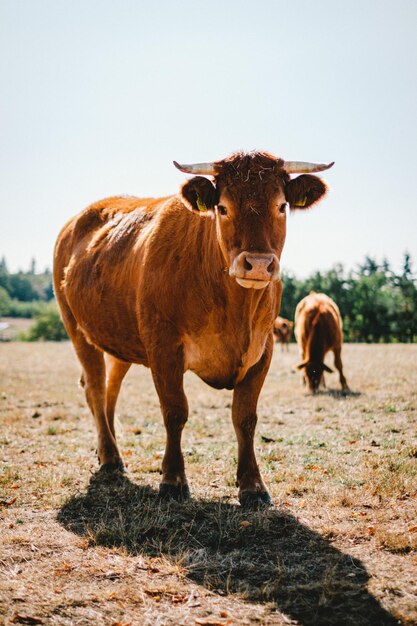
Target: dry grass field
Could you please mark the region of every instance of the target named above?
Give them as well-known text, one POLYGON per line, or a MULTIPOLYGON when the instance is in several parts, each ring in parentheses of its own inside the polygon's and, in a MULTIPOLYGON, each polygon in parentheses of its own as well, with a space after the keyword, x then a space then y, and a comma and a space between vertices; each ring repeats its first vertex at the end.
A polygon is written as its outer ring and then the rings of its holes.
POLYGON ((212 390, 191 374, 185 376, 191 415, 184 434, 187 469, 193 500, 185 504, 160 502, 156 496, 165 434, 150 374, 145 368, 131 368, 119 399, 119 441, 129 473, 110 478, 97 472, 94 426, 77 383, 79 368, 69 344, 0 344, 1 479, 0 483, 0 623, 79 626, 286 624, 314 625, 417 624, 417 345, 347 345, 344 349, 344 369, 353 393, 345 397, 339 394, 336 374, 327 375, 328 390, 309 396, 291 367, 299 361, 295 345, 287 353, 276 347, 273 362, 260 400, 257 439, 258 458, 275 504, 270 510, 248 511, 238 506, 235 481, 236 447, 230 417, 231 392, 212 390))

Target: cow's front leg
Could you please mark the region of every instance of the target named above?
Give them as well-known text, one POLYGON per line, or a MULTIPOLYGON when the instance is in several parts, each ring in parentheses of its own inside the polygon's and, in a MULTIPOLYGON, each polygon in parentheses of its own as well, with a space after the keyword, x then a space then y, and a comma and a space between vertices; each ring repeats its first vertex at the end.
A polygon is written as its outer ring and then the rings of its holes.
POLYGON ((255 506, 262 504, 267 505, 271 504, 271 499, 261 476, 256 459, 254 447, 254 439, 257 420, 257 402, 271 360, 273 345, 272 336, 267 344, 263 357, 255 366, 250 369, 245 377, 234 389, 232 409, 232 419, 237 438, 238 450, 237 485, 239 489, 239 500, 242 505, 255 506))
POLYGON ((166 429, 166 446, 162 464, 162 478, 159 490, 160 496, 164 498, 173 498, 180 501, 190 498, 190 493, 185 473, 184 460, 181 448, 181 438, 183 429, 188 417, 188 404, 183 388, 183 351, 179 347, 175 354, 160 354, 151 367, 153 378, 158 395, 166 429))

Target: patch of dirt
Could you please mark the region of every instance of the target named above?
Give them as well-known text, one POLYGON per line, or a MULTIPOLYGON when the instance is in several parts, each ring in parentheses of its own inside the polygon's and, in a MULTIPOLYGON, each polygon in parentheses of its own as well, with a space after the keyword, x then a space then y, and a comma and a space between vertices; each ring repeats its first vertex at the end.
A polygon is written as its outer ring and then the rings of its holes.
POLYGON ((18 318, 0 317, 0 342, 5 341, 11 341, 16 339, 21 333, 25 333, 34 323, 34 319, 30 318, 18 318))

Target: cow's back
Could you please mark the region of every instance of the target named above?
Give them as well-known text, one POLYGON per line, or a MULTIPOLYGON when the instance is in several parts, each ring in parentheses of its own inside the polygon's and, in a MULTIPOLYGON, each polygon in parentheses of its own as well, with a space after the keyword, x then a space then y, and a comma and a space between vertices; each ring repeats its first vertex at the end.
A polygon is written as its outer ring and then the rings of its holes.
MULTIPOLYGON (((55 290, 65 322, 67 312, 92 344, 124 361, 149 365, 145 345, 155 340, 150 336, 156 318, 163 320, 179 335, 200 335, 203 327, 210 323, 218 328, 218 316, 231 318, 225 314, 226 300, 223 265, 215 262, 220 255, 216 241, 216 222, 187 210, 177 195, 159 199, 147 199, 116 197, 103 200, 91 206, 67 223, 59 235, 55 251, 54 276, 55 290)), ((235 338, 235 326, 225 330, 225 335, 235 338)), ((234 360, 241 362, 240 352, 234 360)))
POLYGON ((136 294, 141 274, 141 268, 146 246, 137 245, 157 221, 161 204, 165 199, 160 200, 129 197, 112 197, 93 204, 66 224, 59 235, 55 250, 54 275, 55 292, 65 317, 72 317, 90 342, 123 360, 141 363, 146 362, 146 356, 138 331, 138 322, 136 312, 136 294))
POLYGON ((323 352, 330 350, 335 345, 340 345, 342 338, 342 322, 340 312, 335 302, 325 294, 312 292, 300 301, 296 308, 295 317, 295 334, 297 341, 304 352, 314 333, 320 335, 323 352))

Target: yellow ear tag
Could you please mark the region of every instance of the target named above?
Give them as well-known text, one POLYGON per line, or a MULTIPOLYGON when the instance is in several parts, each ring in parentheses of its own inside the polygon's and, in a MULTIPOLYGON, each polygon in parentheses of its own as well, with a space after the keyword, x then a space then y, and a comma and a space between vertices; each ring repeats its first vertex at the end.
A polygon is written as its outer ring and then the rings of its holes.
POLYGON ((197 195, 197 206, 199 211, 202 212, 207 212, 208 210, 207 206, 204 203, 201 199, 199 195, 197 195))
POLYGON ((295 206, 300 207, 304 207, 306 205, 307 201, 307 196, 305 196, 302 200, 296 203, 295 202, 295 206))

